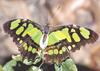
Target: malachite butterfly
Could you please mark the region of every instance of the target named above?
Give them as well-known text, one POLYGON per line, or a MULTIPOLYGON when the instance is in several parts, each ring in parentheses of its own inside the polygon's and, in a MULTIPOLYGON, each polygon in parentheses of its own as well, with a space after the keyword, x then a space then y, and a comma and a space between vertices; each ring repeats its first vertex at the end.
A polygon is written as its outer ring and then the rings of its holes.
POLYGON ((98 37, 98 35, 93 31, 87 28, 74 25, 63 26, 59 26, 54 30, 51 31, 49 28, 49 25, 46 25, 43 30, 41 27, 41 26, 28 19, 14 19, 9 21, 4 24, 4 28, 5 32, 6 32, 11 35, 12 38, 13 36, 13 41, 16 43, 19 48, 19 50, 23 58, 27 58, 29 60, 35 61, 37 56, 38 56, 43 53, 43 55, 42 60, 46 63, 60 63, 64 60, 69 57, 69 53, 70 51, 74 51, 81 48, 79 47, 88 43, 92 43, 96 41, 98 37))

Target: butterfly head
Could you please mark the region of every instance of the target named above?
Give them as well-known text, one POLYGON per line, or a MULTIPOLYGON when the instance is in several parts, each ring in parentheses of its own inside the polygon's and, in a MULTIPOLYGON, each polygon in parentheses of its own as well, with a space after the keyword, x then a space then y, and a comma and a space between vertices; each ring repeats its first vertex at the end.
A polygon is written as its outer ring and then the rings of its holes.
POLYGON ((48 34, 49 30, 49 25, 47 23, 44 27, 43 32, 44 34, 48 34))

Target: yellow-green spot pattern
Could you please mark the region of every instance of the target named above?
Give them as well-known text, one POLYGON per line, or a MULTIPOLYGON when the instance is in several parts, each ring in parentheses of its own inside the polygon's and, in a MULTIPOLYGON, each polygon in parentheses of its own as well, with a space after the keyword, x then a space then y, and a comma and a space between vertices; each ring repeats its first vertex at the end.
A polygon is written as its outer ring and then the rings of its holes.
POLYGON ((54 54, 58 55, 56 54, 58 54, 58 49, 54 49, 54 54))
POLYGON ((26 46, 23 48, 26 50, 28 50, 28 47, 26 46))
POLYGON ((62 31, 66 37, 66 38, 68 42, 72 42, 70 35, 68 31, 69 29, 68 28, 64 28, 63 30, 62 28, 62 31))
POLYGON ((67 48, 64 46, 63 48, 62 46, 62 51, 65 52, 67 48))
POLYGON ((11 22, 10 29, 12 30, 19 26, 19 24, 21 21, 21 19, 17 19, 17 20, 11 22))
POLYGON ((75 42, 79 42, 80 40, 80 38, 77 33, 73 33, 72 36, 75 42))
POLYGON ((25 43, 24 42, 23 47, 27 46, 27 43, 25 43))
POLYGON ((48 53, 49 55, 53 55, 53 50, 49 50, 48 53))
POLYGON ((73 44, 72 46, 74 49, 75 45, 75 44, 73 44))
POLYGON ((28 50, 27 44, 24 42, 23 46, 25 50, 28 50))
POLYGON ((60 49, 59 54, 63 54, 63 50, 61 50, 60 49))
MULTIPOLYGON (((35 28, 33 26, 32 24, 29 24, 27 28, 22 35, 23 37, 28 34, 29 31, 35 28)), ((33 31, 32 33, 34 33, 33 31)))
POLYGON ((21 27, 17 29, 16 34, 19 35, 24 31, 24 27, 21 26, 21 27))
POLYGON ((25 50, 28 50, 27 42, 26 44, 25 42, 23 46, 25 50))
POLYGON ((24 23, 23 26, 26 27, 27 25, 27 23, 24 23))
POLYGON ((19 43, 22 43, 24 41, 20 40, 19 43))
POLYGON ((32 51, 32 46, 29 46, 28 48, 28 52, 32 51))
POLYGON ((85 27, 80 27, 79 30, 80 28, 80 32, 82 36, 86 39, 89 39, 90 31, 89 30, 84 28, 85 27))
POLYGON ((32 50, 33 55, 36 51, 36 49, 34 47, 32 50))

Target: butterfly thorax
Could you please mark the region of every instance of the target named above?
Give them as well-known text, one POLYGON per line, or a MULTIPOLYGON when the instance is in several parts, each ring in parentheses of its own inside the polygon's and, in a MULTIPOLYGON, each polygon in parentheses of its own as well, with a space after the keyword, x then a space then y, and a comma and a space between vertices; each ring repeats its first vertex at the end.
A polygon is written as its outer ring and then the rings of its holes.
POLYGON ((48 41, 49 28, 49 26, 47 24, 44 28, 42 37, 41 37, 40 42, 40 46, 43 50, 44 49, 47 47, 48 41))

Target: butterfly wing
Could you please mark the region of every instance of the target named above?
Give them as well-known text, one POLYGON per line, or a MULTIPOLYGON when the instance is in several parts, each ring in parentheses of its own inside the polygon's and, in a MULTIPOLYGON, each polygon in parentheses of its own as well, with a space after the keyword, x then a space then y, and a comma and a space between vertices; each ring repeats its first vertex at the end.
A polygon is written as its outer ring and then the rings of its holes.
POLYGON ((60 27, 57 29, 53 31, 49 34, 48 47, 46 49, 46 54, 44 55, 45 57, 45 61, 51 63, 55 62, 58 63, 62 62, 64 60, 68 57, 70 56, 68 56, 70 51, 74 51, 80 48, 80 46, 84 45, 83 46, 88 43, 92 43, 96 41, 98 37, 98 35, 93 31, 87 28, 82 27, 74 25, 67 25, 69 26, 64 26, 60 27))
POLYGON ((6 32, 11 35, 12 38, 13 36, 13 41, 16 42, 17 46, 19 47, 19 51, 20 51, 23 57, 30 59, 32 59, 32 62, 34 60, 36 56, 39 49, 39 42, 41 37, 43 33, 42 33, 39 25, 35 23, 30 20, 26 19, 13 19, 15 20, 11 20, 7 22, 4 24, 4 28, 5 32, 6 32))

